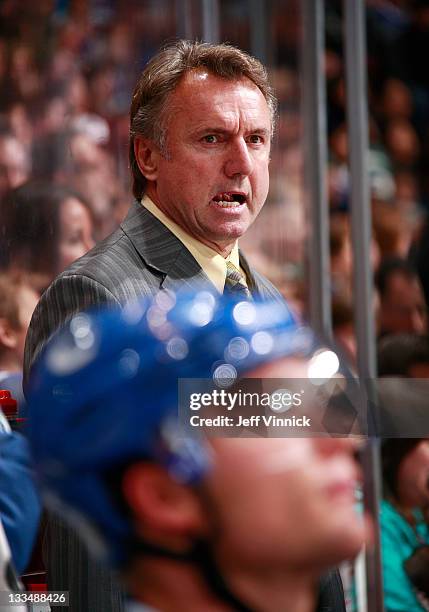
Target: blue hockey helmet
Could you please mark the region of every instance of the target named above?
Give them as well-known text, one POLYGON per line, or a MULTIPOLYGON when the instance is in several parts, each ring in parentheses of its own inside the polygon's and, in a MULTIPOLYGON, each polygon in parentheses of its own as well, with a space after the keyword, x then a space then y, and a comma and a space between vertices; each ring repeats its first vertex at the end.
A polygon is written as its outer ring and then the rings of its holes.
POLYGON ((83 312, 74 316, 47 345, 34 369, 30 385, 30 412, 29 435, 42 486, 51 502, 62 512, 79 521, 79 531, 83 533, 85 525, 100 553, 116 566, 126 561, 126 544, 133 535, 131 522, 113 501, 106 476, 111 469, 137 458, 147 458, 161 463, 176 478, 186 483, 197 483, 210 467, 210 455, 207 442, 202 438, 179 435, 177 419, 177 383, 180 378, 238 377, 260 365, 288 355, 310 355, 314 349, 315 339, 309 329, 302 326, 284 302, 238 302, 205 292, 177 297, 161 292, 153 301, 143 300, 130 303, 123 309, 83 312))

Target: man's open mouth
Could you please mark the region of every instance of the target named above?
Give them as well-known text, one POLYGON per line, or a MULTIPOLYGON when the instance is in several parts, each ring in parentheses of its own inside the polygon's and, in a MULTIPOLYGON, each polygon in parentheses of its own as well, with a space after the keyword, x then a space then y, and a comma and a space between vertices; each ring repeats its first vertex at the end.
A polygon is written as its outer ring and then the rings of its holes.
POLYGON ((238 207, 247 202, 245 194, 238 192, 223 192, 217 194, 212 198, 212 202, 214 202, 218 205, 224 208, 233 208, 238 207))

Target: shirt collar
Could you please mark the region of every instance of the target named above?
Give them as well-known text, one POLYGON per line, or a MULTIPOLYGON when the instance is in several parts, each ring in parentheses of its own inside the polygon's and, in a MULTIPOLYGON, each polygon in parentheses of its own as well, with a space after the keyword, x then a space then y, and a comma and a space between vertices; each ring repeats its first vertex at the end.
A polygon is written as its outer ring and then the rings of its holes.
POLYGON ((238 242, 236 241, 229 255, 225 258, 211 248, 197 240, 196 238, 190 235, 177 224, 164 214, 146 194, 142 199, 141 204, 172 232, 184 245, 189 251, 204 271, 219 293, 223 293, 227 270, 226 262, 231 261, 237 269, 240 269, 239 257, 238 242))

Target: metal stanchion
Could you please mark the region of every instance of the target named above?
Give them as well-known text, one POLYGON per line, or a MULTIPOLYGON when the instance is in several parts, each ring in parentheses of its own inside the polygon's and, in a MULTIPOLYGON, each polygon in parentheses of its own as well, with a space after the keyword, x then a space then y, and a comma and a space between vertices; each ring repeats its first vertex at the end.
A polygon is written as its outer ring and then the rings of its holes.
POLYGON ((195 37, 195 33, 193 32, 192 21, 192 8, 190 0, 175 0, 176 24, 176 31, 178 38, 182 38, 190 40, 195 37))
POLYGON ((219 5, 218 0, 202 0, 202 10, 203 32, 203 38, 204 42, 214 43, 218 43, 220 40, 219 13, 219 5))
POLYGON ((313 327, 322 337, 331 338, 332 332, 329 251, 329 217, 326 176, 327 166, 326 115, 326 86, 323 62, 324 52, 324 4, 322 0, 303 0, 303 45, 302 49, 303 67, 303 115, 306 170, 305 185, 308 204, 310 228, 312 233, 309 242, 310 321, 313 327))
POLYGON ((270 8, 269 3, 265 3, 258 0, 249 0, 250 35, 251 45, 251 51, 252 55, 258 58, 265 65, 269 64, 268 49, 268 43, 267 14, 270 8))
POLYGON ((362 407, 368 413, 369 442, 363 458, 364 470, 364 509, 371 514, 375 525, 375 538, 374 545, 367 548, 365 557, 367 589, 367 612, 383 612, 383 595, 379 517, 379 506, 381 493, 380 446, 372 424, 371 404, 372 388, 371 382, 376 378, 376 360, 372 273, 370 258, 371 218, 369 196, 369 187, 367 167, 368 151, 368 129, 366 63, 365 10, 364 0, 344 0, 347 102, 347 110, 349 134, 350 191, 354 269, 355 322, 357 341, 357 365, 359 377, 363 385, 368 382, 368 401, 362 407))

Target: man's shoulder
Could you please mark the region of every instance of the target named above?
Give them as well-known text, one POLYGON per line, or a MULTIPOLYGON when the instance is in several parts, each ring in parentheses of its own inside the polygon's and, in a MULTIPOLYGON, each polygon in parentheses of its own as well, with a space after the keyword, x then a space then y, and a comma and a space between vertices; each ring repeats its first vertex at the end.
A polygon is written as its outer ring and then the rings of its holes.
POLYGON ((273 284, 270 280, 260 273, 255 270, 252 270, 252 274, 259 294, 262 299, 267 300, 274 300, 282 302, 285 302, 285 299, 277 288, 273 284))
POLYGON ((128 216, 118 229, 102 241, 58 276, 43 294, 33 314, 26 341, 24 365, 24 378, 26 383, 32 364, 44 345, 57 329, 67 322, 75 313, 94 307, 117 306, 142 296, 153 296, 159 289, 163 276, 157 269, 147 264, 144 258, 145 225, 140 223, 139 209, 133 206, 128 216))
POLYGON ((51 288, 74 284, 77 279, 109 292, 121 303, 145 293, 148 287, 159 288, 159 280, 162 276, 161 271, 153 260, 152 254, 157 246, 162 246, 170 240, 170 232, 156 219, 137 202, 133 203, 127 216, 121 224, 112 234, 101 241, 90 251, 74 263, 57 277, 51 288))
POLYGON ((57 277, 53 284, 58 286, 76 277, 82 277, 101 285, 115 294, 121 280, 132 276, 134 271, 143 269, 142 260, 132 242, 120 226, 115 232, 100 242, 90 251, 76 261, 57 277))

